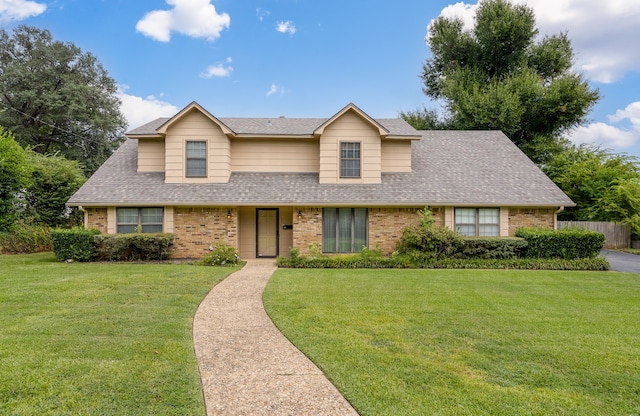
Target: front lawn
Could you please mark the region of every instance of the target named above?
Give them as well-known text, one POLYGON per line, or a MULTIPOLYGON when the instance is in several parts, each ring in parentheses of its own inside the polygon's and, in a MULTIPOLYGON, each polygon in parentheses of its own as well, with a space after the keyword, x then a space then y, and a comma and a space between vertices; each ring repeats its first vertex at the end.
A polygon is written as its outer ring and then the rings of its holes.
POLYGON ((606 272, 483 270, 308 270, 280 269, 272 277, 264 293, 265 306, 270 316, 287 337, 317 364, 362 415, 640 415, 640 275, 606 272))
POLYGON ((163 264, 106 264, 60 263, 49 253, 33 255, 0 256, 0 415, 203 415, 205 411, 200 379, 192 343, 192 320, 198 305, 210 289, 227 275, 236 269, 163 264))

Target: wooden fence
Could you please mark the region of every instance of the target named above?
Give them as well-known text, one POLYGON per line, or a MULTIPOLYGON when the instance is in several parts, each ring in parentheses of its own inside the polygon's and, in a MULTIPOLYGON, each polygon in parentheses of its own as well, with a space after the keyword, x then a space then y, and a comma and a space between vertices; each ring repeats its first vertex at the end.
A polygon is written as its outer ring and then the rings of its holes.
POLYGON ((596 231, 605 234, 605 241, 604 248, 610 248, 614 249, 621 248, 630 248, 630 227, 628 224, 609 222, 598 222, 576 221, 558 221, 558 229, 574 227, 596 231))

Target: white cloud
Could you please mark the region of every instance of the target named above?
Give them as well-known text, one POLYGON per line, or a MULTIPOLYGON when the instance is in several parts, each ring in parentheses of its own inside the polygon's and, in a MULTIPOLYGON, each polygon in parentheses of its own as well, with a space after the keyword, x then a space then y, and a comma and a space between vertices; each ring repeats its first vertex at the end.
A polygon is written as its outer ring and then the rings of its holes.
POLYGON ((274 94, 284 95, 285 91, 282 87, 274 83, 272 83, 270 88, 268 92, 265 94, 268 96, 270 96, 274 94))
POLYGON ((624 121, 622 120, 628 119, 631 123, 634 129, 640 132, 640 101, 638 101, 628 105, 624 110, 617 110, 615 114, 609 116, 609 120, 614 123, 624 121))
POLYGON ((570 134, 568 139, 577 144, 585 143, 598 145, 602 147, 612 149, 616 151, 625 151, 635 146, 640 145, 640 101, 629 104, 624 110, 617 110, 615 114, 608 117, 610 124, 599 122, 576 128, 570 134), (616 126, 617 123, 629 123, 629 126, 616 126))
POLYGON ((295 34, 297 30, 294 23, 291 21, 279 21, 276 26, 276 30, 281 33, 287 33, 291 35, 295 34))
POLYGON ((221 31, 230 26, 230 16, 226 13, 219 14, 209 0, 165 0, 168 5, 175 6, 170 10, 155 10, 147 13, 136 25, 136 30, 157 41, 169 42, 172 31, 196 38, 203 38, 212 41, 219 37, 221 31))
POLYGON ((629 148, 637 143, 640 135, 636 133, 601 122, 597 122, 588 125, 575 128, 568 136, 571 141, 576 144, 584 144, 582 143, 597 145, 608 149, 612 149, 616 151, 621 151, 629 148))
MULTIPOLYGON (((576 69, 585 74, 591 80, 606 83, 613 83, 628 72, 640 70, 640 50, 637 46, 637 40, 640 36, 640 0, 513 0, 531 6, 535 13, 537 25, 542 35, 567 32, 572 42, 576 60, 575 65, 576 69)), ((477 4, 467 4, 460 2, 442 9, 441 15, 449 17, 455 15, 462 18, 467 28, 472 28, 477 4)))
POLYGON ((0 0, 0 23, 8 23, 14 21, 20 21, 30 17, 39 15, 45 11, 47 7, 46 4, 43 4, 27 0, 0 0))
POLYGON ((209 79, 213 77, 226 77, 230 76, 233 71, 233 67, 229 66, 225 66, 222 64, 217 64, 219 65, 209 66, 206 71, 200 74, 201 77, 209 79))
POLYGON ((122 102, 121 107, 121 111, 125 116, 128 123, 129 129, 135 128, 161 117, 170 117, 174 115, 179 111, 178 107, 169 103, 160 100, 153 96, 149 96, 144 98, 126 94, 127 87, 121 87, 118 93, 118 96, 122 102))

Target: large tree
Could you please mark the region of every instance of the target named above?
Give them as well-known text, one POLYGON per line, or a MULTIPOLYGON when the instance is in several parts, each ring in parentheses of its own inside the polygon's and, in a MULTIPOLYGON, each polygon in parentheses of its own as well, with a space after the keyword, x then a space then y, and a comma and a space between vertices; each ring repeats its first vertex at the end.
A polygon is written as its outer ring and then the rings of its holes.
POLYGON ((20 144, 42 154, 51 154, 56 152, 70 159, 81 161, 86 173, 92 173, 109 156, 122 140, 126 122, 120 110, 120 102, 116 94, 117 88, 115 82, 92 54, 84 52, 73 44, 54 40, 49 31, 22 25, 14 29, 12 35, 0 28, 0 124, 11 131, 20 144))
POLYGON ((590 88, 581 75, 572 69, 573 53, 570 41, 565 33, 550 35, 539 38, 532 9, 524 5, 515 5, 506 0, 485 0, 478 5, 474 29, 466 30, 461 19, 441 16, 429 25, 427 41, 433 55, 423 66, 424 93, 428 96, 444 103, 449 113, 449 126, 459 129, 500 129, 530 157, 541 164, 551 155, 561 150, 565 144, 560 138, 564 132, 586 121, 586 115, 599 98, 598 91, 590 88))

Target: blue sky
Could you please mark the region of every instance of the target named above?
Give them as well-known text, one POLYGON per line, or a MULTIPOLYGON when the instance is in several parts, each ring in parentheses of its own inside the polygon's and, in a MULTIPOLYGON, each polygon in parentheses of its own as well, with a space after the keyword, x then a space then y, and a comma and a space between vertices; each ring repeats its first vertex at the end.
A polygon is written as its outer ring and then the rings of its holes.
MULTIPOLYGON (((477 1, 458 2, 442 0, 352 1, 312 0, 0 0, 0 26, 9 30, 21 23, 49 30, 55 39, 70 42, 95 55, 119 85, 123 111, 132 128, 160 116, 170 116, 192 101, 197 101, 215 115, 223 117, 330 117, 351 101, 373 117, 396 117, 400 111, 413 110, 420 106, 439 107, 423 94, 419 75, 423 63, 430 53, 425 40, 428 23, 440 15, 458 15, 471 25, 477 1)), ((527 4, 534 9, 541 34, 567 31, 576 55, 575 67, 601 92, 602 98, 589 116, 589 123, 570 133, 569 137, 576 143, 593 143, 615 151, 640 156, 640 48, 636 45, 640 35, 640 0, 526 0, 527 4)))

